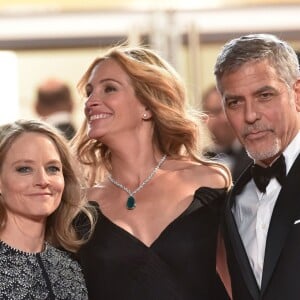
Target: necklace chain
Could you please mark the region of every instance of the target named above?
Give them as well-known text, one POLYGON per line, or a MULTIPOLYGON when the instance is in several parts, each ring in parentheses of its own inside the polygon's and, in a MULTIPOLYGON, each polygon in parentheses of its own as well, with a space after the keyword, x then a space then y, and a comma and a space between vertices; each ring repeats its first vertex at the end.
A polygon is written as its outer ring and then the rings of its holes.
POLYGON ((128 196, 132 196, 141 190, 153 177, 156 173, 167 157, 167 155, 164 155, 160 160, 158 163, 147 178, 133 191, 131 191, 125 186, 114 179, 111 174, 108 175, 108 179, 115 185, 125 191, 130 195, 128 196))

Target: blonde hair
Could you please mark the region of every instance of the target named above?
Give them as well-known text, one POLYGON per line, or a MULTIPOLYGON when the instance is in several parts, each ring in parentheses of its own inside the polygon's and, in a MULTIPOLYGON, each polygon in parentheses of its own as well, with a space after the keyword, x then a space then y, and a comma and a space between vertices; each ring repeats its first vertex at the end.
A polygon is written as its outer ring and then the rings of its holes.
MULTIPOLYGON (((84 74, 78 84, 78 88, 81 94, 85 95, 85 87, 94 68, 101 62, 108 59, 111 59, 117 62, 130 78, 136 95, 140 102, 151 112, 154 131, 153 136, 153 144, 160 152, 165 154, 174 159, 191 159, 206 164, 218 165, 229 173, 228 169, 223 165, 213 162, 209 162, 199 157, 203 147, 200 143, 200 134, 199 130, 200 116, 195 114, 195 111, 188 109, 186 92, 182 79, 171 65, 152 50, 142 46, 129 48, 124 45, 111 48, 104 55, 95 59, 84 74)), ((100 141, 94 139, 90 139, 87 135, 87 121, 85 120, 72 141, 78 161, 85 167, 88 184, 90 187, 96 182, 101 181, 106 172, 111 168, 110 164, 111 162, 110 151, 108 147, 100 141)))
MULTIPOLYGON (((0 170, 1 172, 3 162, 9 150, 16 139, 24 133, 33 132, 42 134, 49 138, 54 142, 60 157, 62 164, 65 186, 60 204, 56 211, 47 218, 46 230, 45 235, 45 240, 57 247, 62 247, 67 250, 74 252, 85 242, 92 232, 96 221, 96 214, 91 206, 87 202, 79 181, 79 173, 76 169, 67 142, 57 129, 41 121, 29 120, 19 120, 15 122, 0 126, 0 170), (75 220, 80 217, 88 222, 90 230, 85 238, 80 238, 75 227, 75 220)), ((3 195, 0 195, 0 225, 2 229, 5 224, 7 216, 6 214, 5 205, 2 200, 3 195)))

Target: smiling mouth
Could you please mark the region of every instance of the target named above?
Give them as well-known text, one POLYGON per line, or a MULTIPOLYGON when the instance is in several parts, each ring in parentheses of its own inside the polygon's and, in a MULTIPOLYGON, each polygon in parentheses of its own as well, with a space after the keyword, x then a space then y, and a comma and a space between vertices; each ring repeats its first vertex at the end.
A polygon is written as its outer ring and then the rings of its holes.
POLYGON ((48 192, 49 193, 34 193, 30 195, 32 196, 52 196, 52 193, 48 192))
POLYGON ((108 118, 112 115, 108 113, 100 113, 102 114, 98 114, 90 116, 89 121, 91 122, 95 120, 108 118))
POLYGON ((40 200, 44 199, 46 200, 47 199, 51 199, 55 196, 53 194, 45 193, 37 193, 28 195, 30 198, 35 199, 42 199, 40 200))

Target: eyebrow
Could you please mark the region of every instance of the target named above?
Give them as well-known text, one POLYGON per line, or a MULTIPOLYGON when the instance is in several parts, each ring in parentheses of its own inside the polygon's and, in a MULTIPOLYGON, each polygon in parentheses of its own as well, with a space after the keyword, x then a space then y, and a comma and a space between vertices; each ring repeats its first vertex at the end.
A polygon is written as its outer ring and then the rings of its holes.
MULTIPOLYGON (((107 81, 113 81, 119 84, 123 84, 118 80, 113 78, 105 78, 100 80, 96 83, 101 84, 107 81)), ((91 82, 89 82, 85 85, 88 86, 93 86, 91 82)))
MULTIPOLYGON (((253 95, 257 95, 261 93, 266 91, 271 90, 274 92, 278 91, 273 87, 268 85, 267 85, 265 86, 264 86, 256 90, 251 94, 253 95)), ((229 99, 242 99, 245 97, 241 95, 238 95, 224 94, 223 98, 225 101, 225 102, 229 99)))
MULTIPOLYGON (((111 78, 105 78, 100 80, 96 83, 98 84, 102 84, 106 82, 107 81, 111 81, 115 82, 120 85, 121 85, 123 84, 119 81, 115 79, 111 78)), ((85 88, 89 87, 93 87, 93 84, 90 82, 88 82, 85 86, 85 88)))
POLYGON ((224 102, 227 102, 229 98, 230 99, 243 99, 244 97, 245 96, 235 95, 227 94, 229 95, 225 95, 223 96, 224 102))
POLYGON ((268 90, 271 90, 275 92, 277 91, 274 87, 267 85, 265 86, 264 86, 260 88, 252 94, 256 95, 259 94, 268 90))
POLYGON ((33 163, 34 161, 33 160, 25 159, 21 159, 16 161, 15 162, 14 160, 13 165, 24 163, 33 163))
POLYGON ((111 78, 103 78, 105 79, 101 79, 98 83, 103 83, 107 81, 113 81, 119 84, 121 84, 121 82, 115 79, 111 78))
MULTIPOLYGON (((35 162, 34 160, 26 159, 19 159, 21 160, 14 161, 12 164, 12 165, 23 164, 31 164, 35 162)), ((47 164, 57 163, 58 164, 62 164, 61 160, 53 159, 49 161, 48 160, 47 164)))

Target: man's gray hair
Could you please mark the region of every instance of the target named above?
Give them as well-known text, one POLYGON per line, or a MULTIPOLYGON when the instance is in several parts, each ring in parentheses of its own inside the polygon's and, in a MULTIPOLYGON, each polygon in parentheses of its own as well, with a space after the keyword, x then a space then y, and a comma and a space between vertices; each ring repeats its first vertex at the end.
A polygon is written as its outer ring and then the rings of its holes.
POLYGON ((286 42, 278 38, 277 36, 269 34, 251 34, 236 38, 226 43, 219 54, 215 65, 214 72, 218 89, 222 92, 221 80, 224 74, 227 74, 235 71, 247 62, 268 60, 269 64, 274 68, 280 79, 284 81, 288 86, 292 87, 294 83, 299 76, 299 63, 297 55, 293 48, 286 42))

